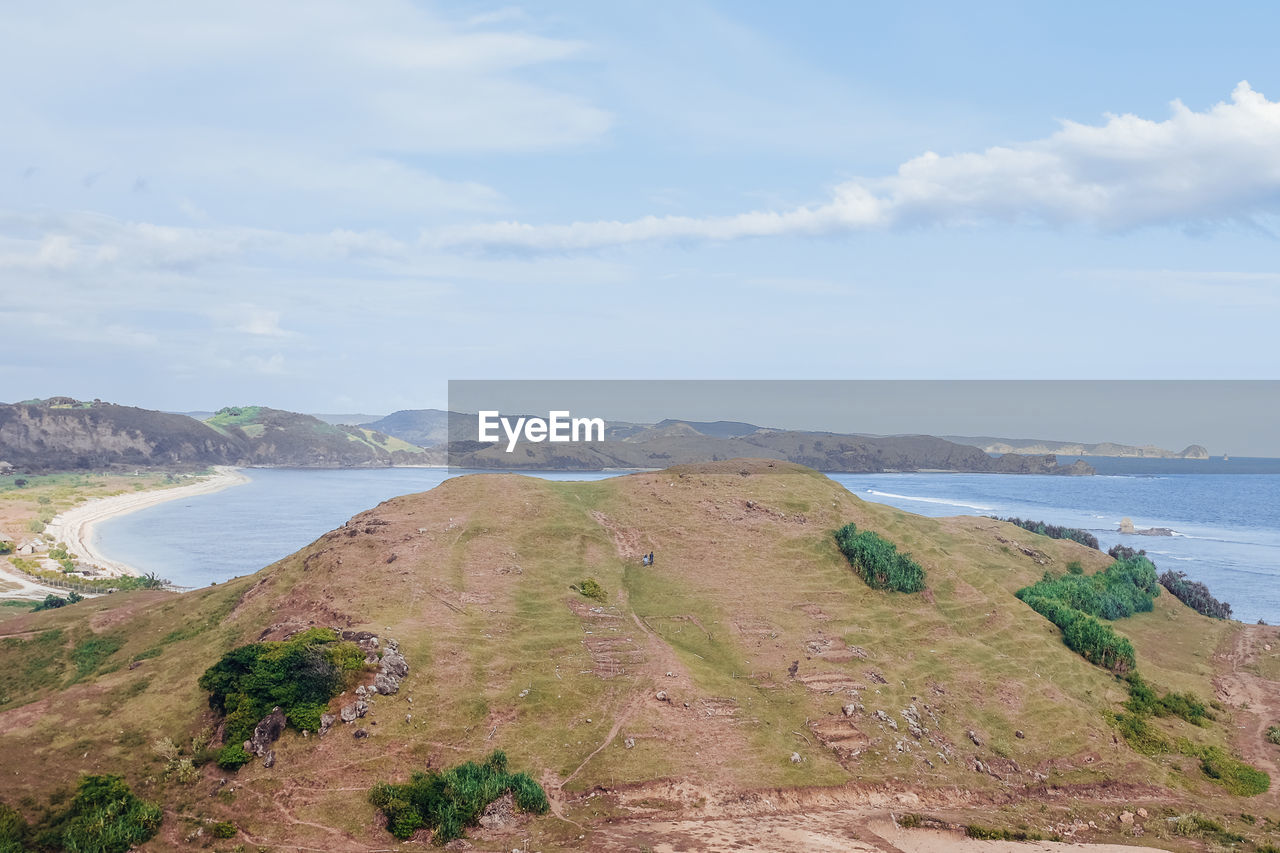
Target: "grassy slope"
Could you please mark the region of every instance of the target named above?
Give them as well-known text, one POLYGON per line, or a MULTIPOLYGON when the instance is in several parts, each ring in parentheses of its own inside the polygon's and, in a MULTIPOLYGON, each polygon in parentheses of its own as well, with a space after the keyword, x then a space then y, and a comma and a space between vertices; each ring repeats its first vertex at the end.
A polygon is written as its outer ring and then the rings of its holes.
MULTIPOLYGON (((862 782, 931 790, 957 785, 996 801, 1035 783, 1035 769, 1084 796, 1145 797, 1128 782, 1160 783, 1220 814, 1274 810, 1274 799, 1241 804, 1208 783, 1186 759, 1148 759, 1115 741, 1105 718, 1125 697, 1117 682, 1063 647, 1056 629, 1011 596, 1013 591, 1078 558, 1090 572, 1106 565, 1106 556, 983 518, 930 519, 863 502, 821 475, 783 463, 724 463, 588 483, 553 483, 502 474, 463 478, 425 494, 391 500, 257 575, 189 594, 133 593, 3 622, 0 634, 31 638, 60 627, 62 640, 35 646, 0 645, 0 669, 29 668, 0 709, 0 752, 25 771, 9 780, 8 802, 70 784, 80 772, 119 772, 180 815, 234 820, 258 844, 305 840, 324 849, 353 849, 383 839, 363 792, 375 781, 506 749, 514 766, 574 792, 665 778, 686 779, 712 800, 727 789, 862 782), (217 792, 214 767, 192 787, 165 782, 147 744, 166 735, 182 743, 208 722, 195 677, 231 647, 313 623, 370 629, 399 639, 413 670, 398 696, 378 698, 366 723, 375 736, 360 742, 341 727, 322 741, 286 734, 275 770, 242 769, 234 797, 217 792), (829 536, 847 520, 875 530, 912 552, 929 573, 929 597, 873 592, 853 576, 829 536), (864 684, 859 701, 898 719, 898 734, 863 714, 853 721, 866 740, 861 756, 843 762, 817 742, 809 723, 835 722, 847 697, 808 689, 802 680, 826 675, 864 684), (932 748, 898 752, 897 740, 912 741, 898 712, 912 702, 936 712, 935 737, 954 751, 946 765, 932 748), (122 646, 60 694, 51 691, 77 678, 70 650, 84 645, 90 628, 122 646), (868 656, 837 663, 808 656, 807 642, 825 638, 862 648, 868 656), (611 595, 606 607, 593 614, 567 586, 590 575, 611 595), (973 756, 1001 767, 1004 782, 969 769, 973 756), (128 670, 135 655, 156 648, 162 653, 128 670), (654 568, 639 567, 639 553, 656 552, 654 568), (1042 553, 1047 567, 1020 552, 1020 544, 1042 553)), ((1153 611, 1115 624, 1135 642, 1143 675, 1157 685, 1212 697, 1211 655, 1230 625, 1202 618, 1164 594, 1153 611)), ((578 830, 549 818, 533 828, 540 844, 571 843, 578 830)), ((1171 734, 1225 744, 1226 725, 1199 731, 1179 721, 1159 722, 1171 734)), ((164 830, 171 843, 193 825, 169 819, 164 830)), ((570 813, 589 819, 595 806, 579 801, 570 813)))

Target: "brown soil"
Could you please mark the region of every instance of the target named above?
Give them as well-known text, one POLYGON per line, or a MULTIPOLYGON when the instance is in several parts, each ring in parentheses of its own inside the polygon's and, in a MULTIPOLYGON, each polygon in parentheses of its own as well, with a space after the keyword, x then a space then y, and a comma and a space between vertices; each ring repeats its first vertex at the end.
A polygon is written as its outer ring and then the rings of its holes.
POLYGON ((1232 708, 1236 725, 1235 746, 1245 760, 1270 774, 1272 781, 1270 791, 1256 798, 1274 804, 1280 803, 1280 748, 1266 740, 1266 731, 1270 726, 1280 725, 1280 682, 1269 680, 1245 669, 1256 662, 1265 644, 1277 643, 1276 628, 1267 626, 1241 625, 1216 656, 1221 674, 1214 680, 1218 700, 1232 708))

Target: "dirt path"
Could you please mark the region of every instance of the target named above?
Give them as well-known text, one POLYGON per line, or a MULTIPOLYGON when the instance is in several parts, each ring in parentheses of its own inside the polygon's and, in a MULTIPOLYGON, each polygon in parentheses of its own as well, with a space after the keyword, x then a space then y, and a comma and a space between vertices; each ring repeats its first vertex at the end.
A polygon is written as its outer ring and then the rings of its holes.
POLYGON ((1237 728, 1234 739, 1235 746, 1245 760, 1271 774, 1273 783, 1269 791, 1259 797, 1273 804, 1280 803, 1280 749, 1266 740, 1266 730, 1271 726, 1280 724, 1280 682, 1269 680, 1245 669, 1257 660, 1265 646, 1280 642, 1275 627, 1243 625, 1226 640, 1216 656, 1222 662, 1221 673, 1214 680, 1218 700, 1233 708, 1237 728))

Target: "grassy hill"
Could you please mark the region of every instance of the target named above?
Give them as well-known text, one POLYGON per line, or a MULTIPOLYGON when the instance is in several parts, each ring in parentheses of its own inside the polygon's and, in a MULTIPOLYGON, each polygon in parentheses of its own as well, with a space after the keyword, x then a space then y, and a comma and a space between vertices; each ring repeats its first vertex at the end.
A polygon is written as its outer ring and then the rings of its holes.
POLYGON ((399 438, 363 427, 331 425, 312 416, 257 406, 227 407, 202 422, 187 416, 112 404, 100 401, 82 402, 64 396, 15 404, 0 404, 0 464, 0 468, 32 472, 152 467, 199 468, 211 465, 265 465, 295 467, 374 467, 398 464, 443 463, 443 453, 433 454, 399 438))
MULTIPOLYGON (((784 462, 736 459, 593 482, 551 482, 511 475, 476 475, 382 504, 253 576, 190 593, 130 592, 6 620, 0 631, 0 754, 12 769, 0 798, 29 815, 83 773, 118 773, 167 815, 152 850, 207 844, 213 849, 372 850, 395 845, 367 797, 373 785, 505 750, 513 768, 530 772, 550 794, 553 814, 471 834, 481 849, 643 849, 674 838, 705 848, 709 827, 743 845, 786 816, 809 815, 832 844, 853 834, 873 850, 906 849, 895 825, 963 826, 1186 849, 1239 834, 1238 849, 1255 850, 1280 819, 1277 791, 1241 798, 1214 782, 1188 753, 1142 755, 1119 735, 1115 720, 1128 696, 1125 683, 1066 648, 1059 630, 1014 596, 1014 592, 1078 561, 1089 574, 1111 563, 1104 554, 985 518, 923 518, 860 500, 818 473, 784 462), (182 746, 219 725, 196 681, 225 651, 319 626, 368 631, 397 641, 411 668, 397 695, 374 697, 367 717, 318 737, 285 732, 270 770, 256 761, 231 774, 205 763, 191 782, 169 777, 153 743, 165 737, 182 746), (873 591, 853 572, 832 537, 850 521, 908 551, 927 573, 924 593, 873 591), (193 833, 222 820, 235 824, 237 836, 220 842, 193 833), (603 587, 603 602, 576 592, 588 578, 603 587), (1189 816, 1216 821, 1224 835, 1189 816)), ((1140 673, 1158 691, 1187 691, 1214 705, 1215 720, 1202 728, 1173 717, 1151 719, 1162 736, 1237 752, 1274 774, 1276 749, 1261 740, 1280 685, 1266 681, 1276 630, 1208 619, 1161 594, 1152 610, 1112 623, 1135 646, 1140 673)))
POLYGON ((313 416, 259 406, 226 407, 205 421, 210 427, 242 443, 247 463, 296 467, 367 467, 396 464, 423 464, 433 461, 422 449, 401 439, 362 427, 330 424, 313 416))

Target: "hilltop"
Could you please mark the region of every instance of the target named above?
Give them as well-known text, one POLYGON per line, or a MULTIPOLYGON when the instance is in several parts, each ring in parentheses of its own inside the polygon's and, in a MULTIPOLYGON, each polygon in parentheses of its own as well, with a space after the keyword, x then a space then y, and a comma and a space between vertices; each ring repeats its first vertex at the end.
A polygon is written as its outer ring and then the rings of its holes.
POLYGON ((65 396, 0 405, 0 460, 24 471, 76 470, 136 467, 196 468, 212 465, 263 465, 297 467, 377 467, 398 464, 426 464, 443 461, 443 453, 432 454, 402 440, 366 428, 330 425, 312 416, 255 406, 223 409, 204 422, 184 415, 118 405, 98 400, 86 403, 65 396))
MULTIPOLYGON (((711 850, 775 837, 780 850, 847 845, 854 836, 869 850, 926 849, 901 823, 1096 840, 1141 840, 1183 850, 1219 836, 1190 813, 1244 838, 1261 839, 1280 819, 1278 791, 1243 798, 1212 782, 1194 757, 1139 752, 1121 735, 1115 719, 1129 695, 1124 682, 1065 647, 1060 630, 1013 595, 1047 573, 1099 572, 1112 561, 1098 551, 982 517, 926 518, 865 502, 811 469, 772 460, 732 460, 590 482, 552 482, 512 475, 463 476, 422 494, 388 500, 259 573, 192 593, 128 592, 5 621, 0 649, 0 754, 23 773, 10 777, 0 798, 27 813, 82 773, 121 773, 139 795, 164 805, 162 834, 144 849, 175 849, 211 822, 230 821, 238 834, 212 849, 373 850, 394 845, 367 796, 371 786, 502 750, 546 787, 553 814, 471 834, 481 849, 638 849, 667 843, 711 850), (186 781, 169 776, 153 744, 164 737, 181 746, 220 725, 196 679, 231 648, 325 626, 397 644, 409 667, 397 693, 369 698, 365 715, 320 737, 289 731, 275 744, 272 768, 256 760, 232 775, 206 763, 186 781), (926 590, 911 595, 869 589, 834 544, 833 531, 851 522, 908 550, 928 574, 926 590), (598 581, 603 600, 580 595, 587 579, 598 581)), ((1235 752, 1275 774, 1275 753, 1262 734, 1278 718, 1276 629, 1208 619, 1161 594, 1151 610, 1113 623, 1133 644, 1142 676, 1159 691, 1180 691, 1213 703, 1213 720, 1202 728, 1171 716, 1149 721, 1162 737, 1235 752)), ((329 703, 334 712, 355 699, 350 693, 329 703)))

